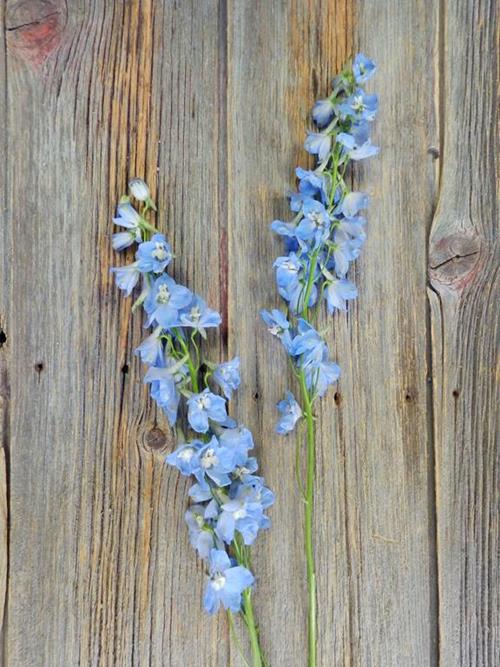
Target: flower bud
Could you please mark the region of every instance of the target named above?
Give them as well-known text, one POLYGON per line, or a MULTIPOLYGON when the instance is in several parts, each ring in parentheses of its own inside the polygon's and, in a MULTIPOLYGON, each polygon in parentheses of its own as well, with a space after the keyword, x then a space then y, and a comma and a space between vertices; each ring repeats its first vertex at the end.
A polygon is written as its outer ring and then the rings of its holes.
POLYGON ((147 185, 142 179, 138 178, 133 178, 129 183, 129 188, 131 193, 133 197, 139 201, 147 201, 150 197, 150 191, 147 185))

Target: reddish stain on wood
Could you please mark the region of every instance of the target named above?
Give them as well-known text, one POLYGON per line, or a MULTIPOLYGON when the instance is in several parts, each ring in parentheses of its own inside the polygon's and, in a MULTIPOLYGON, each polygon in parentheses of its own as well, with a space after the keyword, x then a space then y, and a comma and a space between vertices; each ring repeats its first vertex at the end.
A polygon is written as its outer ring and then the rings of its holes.
POLYGON ((58 48, 62 40, 62 36, 67 20, 67 12, 64 4, 49 0, 21 0, 7 7, 6 25, 7 43, 9 50, 16 53, 26 61, 33 65, 39 66, 43 64, 50 54, 58 48))

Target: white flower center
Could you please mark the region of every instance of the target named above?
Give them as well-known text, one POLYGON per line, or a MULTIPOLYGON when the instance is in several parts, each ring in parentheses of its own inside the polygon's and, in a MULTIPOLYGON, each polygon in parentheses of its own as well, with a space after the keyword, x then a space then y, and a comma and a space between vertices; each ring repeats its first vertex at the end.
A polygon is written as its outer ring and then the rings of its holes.
POLYGON ((194 305, 191 309, 190 314, 192 320, 195 321, 199 321, 201 317, 201 311, 199 307, 194 305))
POLYGON ((272 335, 276 336, 280 335, 283 331, 283 330, 279 325, 275 324, 268 328, 268 330, 272 335))
POLYGON ((247 513, 245 509, 243 507, 233 512, 233 516, 235 520, 241 519, 246 517, 247 513))
POLYGON ((160 242, 156 242, 155 244, 155 248, 152 252, 152 256, 159 261, 163 261, 167 259, 169 256, 169 254, 164 244, 160 242))
POLYGON ((191 448, 186 448, 179 454, 179 458, 186 462, 189 462, 192 458, 194 454, 194 450, 191 448))
POLYGON ((318 228, 323 227, 324 223, 321 213, 317 212, 313 212, 308 215, 308 217, 314 226, 318 228))
POLYGON ((219 573, 217 573, 212 579, 212 587, 217 591, 221 590, 224 587, 226 580, 225 576, 219 573))
POLYGON ((204 520, 202 516, 198 514, 194 516, 196 517, 195 518, 196 522, 200 529, 201 528, 204 526, 204 520))
POLYGON ((211 402, 209 397, 205 395, 203 395, 197 399, 197 404, 200 410, 207 410, 210 406, 211 402))
POLYGON ((240 478, 244 475, 249 474, 249 469, 243 466, 238 466, 233 473, 236 478, 240 478))
POLYGON ((359 96, 354 96, 352 107, 356 112, 361 112, 366 108, 363 102, 363 99, 361 95, 357 95, 359 96))
POLYGON ((166 284, 161 284, 158 288, 158 293, 156 299, 157 303, 163 304, 167 304, 169 302, 171 294, 166 284))
POLYGON ((205 470, 218 464, 219 460, 213 448, 209 448, 204 454, 201 459, 201 465, 205 470))
POLYGON ((299 269, 291 260, 287 260, 282 264, 282 268, 284 268, 288 271, 296 273, 298 273, 299 269))

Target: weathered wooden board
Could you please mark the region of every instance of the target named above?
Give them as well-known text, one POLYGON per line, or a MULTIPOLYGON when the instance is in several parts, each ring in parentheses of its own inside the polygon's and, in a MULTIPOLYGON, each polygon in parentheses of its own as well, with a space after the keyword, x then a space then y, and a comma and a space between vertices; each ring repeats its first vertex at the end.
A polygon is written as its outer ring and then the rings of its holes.
POLYGON ((368 244, 353 273, 361 294, 348 316, 322 320, 344 374, 336 390, 323 402, 319 417, 317 540, 320 617, 319 657, 321 666, 492 666, 500 663, 498 577, 498 445, 495 441, 495 295, 497 210, 495 135, 497 17, 493 0, 451 1, 248 0, 120 1, 9 0, 0 7, 3 94, 0 98, 1 177, 4 188, 0 306, 0 430, 7 466, 0 465, 0 607, 7 591, 2 631, 4 667, 242 665, 223 617, 208 619, 201 610, 204 573, 189 547, 183 521, 187 484, 162 464, 174 441, 165 420, 148 400, 139 362, 131 353, 143 335, 140 319, 113 286, 108 270, 117 259, 108 243, 113 205, 131 175, 143 175, 153 186, 163 214, 160 223, 176 249, 175 275, 203 293, 228 321, 221 340, 211 339, 213 356, 240 354, 245 381, 231 411, 253 428, 264 473, 279 495, 272 513, 275 527, 256 544, 257 606, 265 646, 273 666, 305 664, 304 568, 300 536, 302 508, 293 477, 294 441, 274 437, 275 404, 291 381, 284 358, 259 321, 258 310, 277 304, 271 265, 280 248, 267 223, 286 213, 285 191, 293 184, 293 166, 307 163, 302 143, 312 101, 326 91, 331 77, 356 48, 368 52, 380 65, 372 87, 381 93, 381 113, 375 129, 381 155, 353 173, 353 184, 372 194, 368 244))
POLYGON ((439 645, 442 664, 479 666, 500 664, 499 549, 500 467, 498 433, 498 361, 499 337, 498 227, 499 219, 496 164, 498 160, 498 66, 494 59, 498 51, 498 8, 493 1, 458 2, 444 2, 440 32, 442 54, 439 98, 442 150, 439 199, 430 234, 428 263, 431 283, 429 290, 432 319, 432 399, 435 446, 438 587, 439 601, 439 645))

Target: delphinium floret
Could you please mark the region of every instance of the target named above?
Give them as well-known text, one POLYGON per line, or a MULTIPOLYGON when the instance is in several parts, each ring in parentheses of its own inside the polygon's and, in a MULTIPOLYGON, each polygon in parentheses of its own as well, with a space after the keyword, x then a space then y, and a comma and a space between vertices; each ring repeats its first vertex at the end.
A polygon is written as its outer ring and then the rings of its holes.
POLYGON ((315 477, 315 427, 314 404, 340 376, 340 367, 330 359, 328 347, 323 335, 314 325, 316 310, 324 301, 328 314, 347 310, 349 302, 358 297, 357 287, 347 277, 350 265, 359 255, 366 237, 364 211, 369 206, 369 197, 364 193, 351 191, 346 181, 346 171, 350 163, 376 155, 379 149, 371 143, 370 128, 378 109, 377 95, 366 93, 362 86, 376 72, 374 61, 359 53, 342 73, 333 80, 331 95, 315 103, 312 112, 313 129, 306 134, 305 149, 317 160, 313 169, 296 168, 298 188, 288 195, 293 218, 289 221, 275 220, 270 228, 284 239, 285 254, 277 258, 274 264, 278 292, 286 303, 286 310, 261 311, 261 315, 271 334, 280 340, 288 356, 299 387, 298 397, 289 390, 277 406, 280 414, 276 429, 279 434, 287 435, 304 419, 307 427, 305 458, 306 479, 303 485, 299 469, 297 474, 305 505, 305 548, 308 590, 308 666, 316 667, 316 582, 313 541, 313 512, 315 477))
POLYGON ((208 572, 203 606, 210 615, 224 607, 234 631, 232 613, 241 616, 248 631, 254 667, 265 667, 267 663, 263 655, 251 600, 255 577, 251 570, 250 548, 260 531, 271 525, 265 511, 274 503, 274 495, 265 485, 264 479, 256 474, 258 468, 257 459, 249 454, 255 445, 251 432, 228 415, 228 401, 240 384, 240 362, 238 357, 222 363, 215 363, 204 357, 204 343, 209 329, 217 329, 222 317, 201 298, 166 272, 174 259, 173 251, 165 236, 156 229, 147 218, 156 207, 146 182, 136 177, 129 184, 129 194, 120 199, 114 223, 126 230, 113 235, 113 249, 124 250, 137 243, 134 262, 125 266, 112 268, 118 286, 128 297, 140 282, 142 287, 132 309, 142 306, 145 314, 145 327, 153 329, 135 351, 147 368, 144 378, 152 397, 178 435, 178 447, 166 457, 166 462, 194 481, 188 493, 191 501, 185 516, 191 544, 205 564, 208 572))

